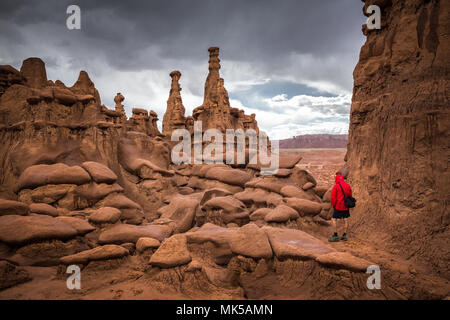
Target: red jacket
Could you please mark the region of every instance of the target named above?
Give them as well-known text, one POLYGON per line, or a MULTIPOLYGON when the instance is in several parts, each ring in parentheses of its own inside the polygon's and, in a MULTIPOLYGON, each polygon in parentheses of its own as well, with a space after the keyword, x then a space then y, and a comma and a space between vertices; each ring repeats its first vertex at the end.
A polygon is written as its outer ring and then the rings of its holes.
POLYGON ((338 210, 345 211, 350 209, 346 207, 344 200, 344 195, 342 192, 342 190, 339 185, 340 184, 344 190, 346 196, 352 196, 352 191, 350 185, 346 183, 342 175, 341 174, 337 174, 335 178, 336 183, 333 187, 331 193, 331 203, 333 207, 334 208, 338 210))

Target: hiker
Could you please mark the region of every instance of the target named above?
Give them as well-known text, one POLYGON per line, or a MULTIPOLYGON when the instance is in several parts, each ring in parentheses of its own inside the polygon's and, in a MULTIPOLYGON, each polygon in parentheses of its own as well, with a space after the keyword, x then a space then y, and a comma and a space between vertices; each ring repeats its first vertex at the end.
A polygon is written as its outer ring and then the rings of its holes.
MULTIPOLYGON (((346 197, 353 199, 352 196, 352 191, 350 185, 346 183, 343 177, 340 173, 337 173, 335 177, 335 184, 332 189, 331 194, 331 205, 333 206, 334 210, 332 217, 332 222, 334 233, 329 240, 331 242, 343 241, 347 241, 348 221, 350 215, 348 203, 346 205, 346 197), (343 219, 344 223, 344 232, 341 238, 338 236, 337 227, 337 219, 343 219)), ((355 205, 350 205, 351 208, 355 205)))

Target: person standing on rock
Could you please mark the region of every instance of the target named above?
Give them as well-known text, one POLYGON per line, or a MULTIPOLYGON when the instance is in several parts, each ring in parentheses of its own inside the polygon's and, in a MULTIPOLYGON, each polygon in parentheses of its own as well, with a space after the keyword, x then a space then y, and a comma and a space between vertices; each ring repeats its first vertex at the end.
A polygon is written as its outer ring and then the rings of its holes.
POLYGON ((346 203, 346 197, 352 197, 352 190, 349 184, 346 183, 343 177, 340 173, 337 173, 335 177, 335 184, 332 189, 331 194, 331 204, 334 209, 332 217, 332 222, 334 233, 329 239, 330 242, 347 241, 348 219, 350 216, 349 208, 346 203), (341 238, 338 236, 337 227, 337 220, 343 219, 344 223, 344 232, 341 238))

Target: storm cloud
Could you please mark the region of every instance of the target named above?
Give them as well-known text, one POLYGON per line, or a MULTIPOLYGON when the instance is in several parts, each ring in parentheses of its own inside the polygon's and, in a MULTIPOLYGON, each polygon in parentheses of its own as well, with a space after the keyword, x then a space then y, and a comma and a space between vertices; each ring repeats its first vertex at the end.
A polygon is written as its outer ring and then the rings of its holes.
POLYGON ((306 133, 346 133, 352 88, 352 74, 364 38, 360 27, 365 21, 362 11, 362 2, 351 0, 308 1, 290 0, 234 0, 220 1, 216 0, 82 1, 19 1, 1 0, 0 5, 0 64, 10 64, 19 69, 23 60, 31 56, 41 57, 46 63, 49 80, 61 79, 67 86, 75 83, 79 70, 86 70, 99 90, 103 101, 109 108, 113 107, 113 97, 118 91, 124 94, 127 114, 133 106, 156 110, 161 119, 164 113, 170 86, 169 71, 180 70, 183 101, 188 113, 202 103, 204 82, 207 74, 208 46, 221 47, 221 72, 233 106, 245 109, 247 113, 256 113, 260 127, 276 139, 306 133), (81 7, 81 30, 68 30, 66 26, 66 9, 71 3, 81 7))

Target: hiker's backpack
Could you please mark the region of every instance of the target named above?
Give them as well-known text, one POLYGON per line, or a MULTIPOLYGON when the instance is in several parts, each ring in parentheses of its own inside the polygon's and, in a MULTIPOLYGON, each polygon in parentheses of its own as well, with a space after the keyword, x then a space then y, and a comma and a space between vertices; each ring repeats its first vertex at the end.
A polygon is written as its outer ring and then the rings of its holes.
POLYGON ((354 208, 356 205, 356 199, 351 196, 346 196, 346 195, 343 188, 340 183, 338 183, 343 193, 344 197, 344 202, 347 208, 354 208))

